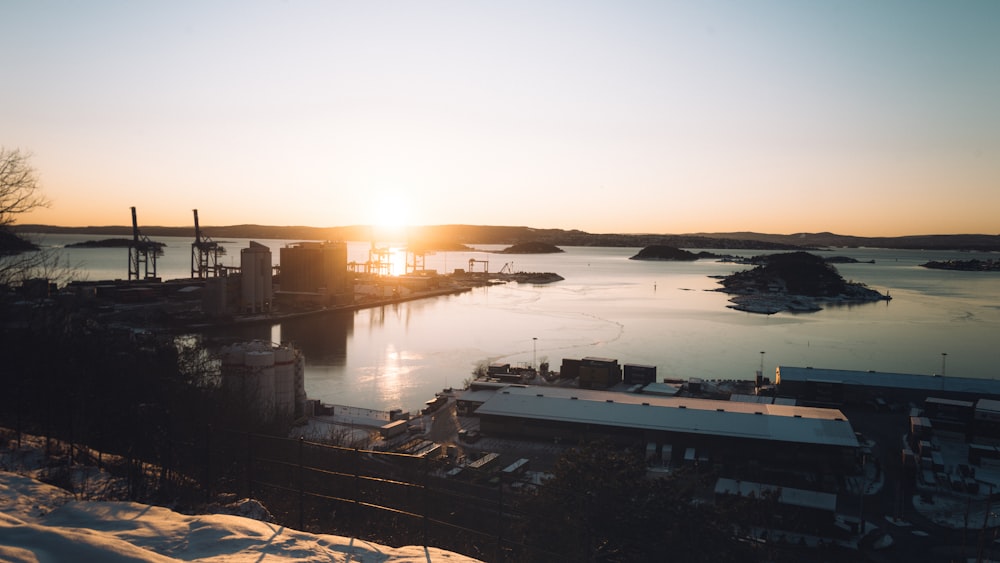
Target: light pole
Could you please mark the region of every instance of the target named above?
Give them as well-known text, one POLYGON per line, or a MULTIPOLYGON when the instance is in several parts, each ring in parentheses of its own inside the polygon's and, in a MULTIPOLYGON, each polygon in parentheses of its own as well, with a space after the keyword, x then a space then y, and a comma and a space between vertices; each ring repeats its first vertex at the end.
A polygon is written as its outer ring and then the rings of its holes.
POLYGON ((537 337, 533 337, 533 356, 532 369, 536 371, 537 371, 536 357, 537 349, 537 337))
POLYGON ((761 375, 763 375, 764 359, 765 351, 760 351, 760 359, 761 357, 760 365, 760 369, 761 375))
POLYGON ((944 353, 941 353, 942 359, 941 375, 944 376, 946 375, 946 359, 947 353, 942 352, 944 353))

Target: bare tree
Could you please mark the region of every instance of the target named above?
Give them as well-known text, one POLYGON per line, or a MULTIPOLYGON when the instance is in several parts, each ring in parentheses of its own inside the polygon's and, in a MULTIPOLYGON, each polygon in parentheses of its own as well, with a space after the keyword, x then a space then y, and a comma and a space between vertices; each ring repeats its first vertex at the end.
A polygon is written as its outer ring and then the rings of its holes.
POLYGON ((8 149, 0 146, 0 228, 9 228, 16 220, 18 216, 35 209, 49 206, 49 201, 41 193, 36 172, 30 163, 31 155, 18 149, 8 149))
POLYGON ((31 155, 18 149, 0 148, 0 286, 15 286, 33 278, 42 278, 63 281, 75 278, 75 268, 65 263, 58 252, 43 250, 11 232, 11 228, 20 216, 35 209, 47 207, 51 204, 41 191, 36 170, 30 164, 31 155))

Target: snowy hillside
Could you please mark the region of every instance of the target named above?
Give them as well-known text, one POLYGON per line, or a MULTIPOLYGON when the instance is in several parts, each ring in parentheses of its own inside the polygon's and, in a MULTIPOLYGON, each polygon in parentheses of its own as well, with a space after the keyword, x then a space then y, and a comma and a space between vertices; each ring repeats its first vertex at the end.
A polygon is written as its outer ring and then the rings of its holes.
POLYGON ((74 466, 70 473, 76 496, 63 489, 43 483, 35 478, 47 474, 43 455, 44 439, 23 435, 20 448, 0 435, 0 562, 25 563, 54 563, 67 561, 134 562, 190 561, 239 563, 248 562, 314 561, 363 563, 446 562, 477 563, 476 559, 439 549, 410 546, 394 548, 342 536, 312 534, 269 523, 270 513, 256 501, 245 499, 222 509, 242 515, 223 514, 185 515, 166 508, 130 502, 92 500, 122 496, 114 492, 121 487, 112 477, 94 467, 74 466))
POLYGON ((164 508, 129 502, 76 501, 65 491, 24 476, 0 471, 0 561, 21 562, 59 562, 66 561, 141 562, 192 561, 217 562, 300 561, 349 562, 473 562, 477 560, 443 550, 413 546, 393 548, 339 536, 310 534, 239 516, 219 514, 188 516, 164 508))

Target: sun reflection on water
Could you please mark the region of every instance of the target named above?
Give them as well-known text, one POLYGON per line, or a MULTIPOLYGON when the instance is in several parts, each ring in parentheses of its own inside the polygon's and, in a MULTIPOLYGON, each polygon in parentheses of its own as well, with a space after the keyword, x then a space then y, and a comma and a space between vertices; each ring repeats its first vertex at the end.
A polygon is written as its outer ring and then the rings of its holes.
POLYGON ((411 379, 424 359, 421 354, 398 350, 394 344, 387 344, 373 365, 362 369, 362 375, 359 382, 362 386, 369 387, 365 390, 373 395, 395 403, 400 402, 405 394, 406 389, 415 385, 411 379))

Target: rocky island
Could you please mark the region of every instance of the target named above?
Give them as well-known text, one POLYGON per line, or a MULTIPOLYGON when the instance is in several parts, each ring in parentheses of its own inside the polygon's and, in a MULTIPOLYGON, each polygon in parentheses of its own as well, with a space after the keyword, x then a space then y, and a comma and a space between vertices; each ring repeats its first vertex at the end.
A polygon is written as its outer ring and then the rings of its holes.
POLYGON ((513 245, 503 250, 496 252, 500 254, 537 254, 560 253, 565 251, 552 244, 541 242, 525 242, 513 245))
MULTIPOLYGON (((127 248, 135 244, 135 240, 124 238, 110 238, 112 239, 91 240, 75 243, 67 244, 65 248, 127 248)), ((150 242, 142 243, 156 248, 158 252, 162 252, 163 248, 165 247, 165 243, 152 241, 150 242)))
POLYGON ((693 261, 705 258, 719 258, 722 256, 706 252, 693 253, 676 247, 665 245, 651 245, 642 249, 635 255, 628 259, 633 260, 664 261, 693 261))
POLYGON ((968 260, 931 261, 920 265, 923 267, 931 269, 937 269, 963 271, 1000 271, 1000 260, 987 260, 972 259, 968 260))
POLYGON ((754 313, 771 314, 783 311, 808 312, 822 310, 820 303, 861 303, 892 299, 860 283, 845 281, 834 267, 822 258, 806 252, 793 252, 761 256, 757 267, 722 277, 720 291, 730 294, 731 308, 754 313))

